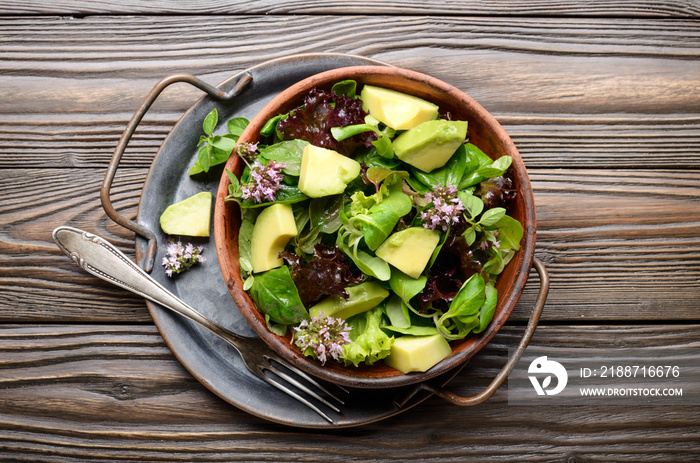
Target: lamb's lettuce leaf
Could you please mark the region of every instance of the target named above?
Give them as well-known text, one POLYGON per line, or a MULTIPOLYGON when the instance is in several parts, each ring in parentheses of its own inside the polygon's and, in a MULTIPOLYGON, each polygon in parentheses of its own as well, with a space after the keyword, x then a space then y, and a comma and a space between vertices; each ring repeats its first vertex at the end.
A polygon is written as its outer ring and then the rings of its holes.
POLYGON ((448 310, 444 314, 435 316, 435 323, 437 328, 444 337, 449 340, 462 339, 467 335, 475 328, 479 327, 479 310, 484 303, 486 298, 485 293, 485 283, 483 277, 477 273, 466 280, 454 298, 448 310))
POLYGON ((359 223, 364 234, 364 240, 369 249, 373 251, 389 236, 400 219, 411 211, 413 204, 409 196, 403 191, 402 182, 396 182, 389 189, 389 194, 385 196, 378 202, 369 208, 366 214, 360 214, 354 217, 355 221, 359 223))

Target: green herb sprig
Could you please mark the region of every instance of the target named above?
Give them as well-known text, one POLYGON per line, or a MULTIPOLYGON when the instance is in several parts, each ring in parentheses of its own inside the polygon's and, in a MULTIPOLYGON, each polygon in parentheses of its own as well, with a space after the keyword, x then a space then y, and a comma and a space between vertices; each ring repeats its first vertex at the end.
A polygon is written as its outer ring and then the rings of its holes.
POLYGON ((221 164, 226 162, 231 154, 236 145, 238 139, 249 122, 246 118, 238 117, 228 121, 227 126, 229 133, 222 135, 214 135, 214 131, 218 123, 218 111, 214 108, 205 118, 203 122, 203 127, 204 135, 201 135, 198 144, 199 148, 196 162, 189 171, 189 176, 208 172, 211 167, 221 164))

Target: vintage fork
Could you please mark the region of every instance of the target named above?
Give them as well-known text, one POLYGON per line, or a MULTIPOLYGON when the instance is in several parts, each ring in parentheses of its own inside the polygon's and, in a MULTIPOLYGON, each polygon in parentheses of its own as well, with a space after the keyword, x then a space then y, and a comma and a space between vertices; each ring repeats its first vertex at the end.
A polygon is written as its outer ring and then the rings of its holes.
MULTIPOLYGON (((270 372, 336 412, 341 413, 337 405, 344 405, 343 401, 305 373, 281 358, 260 339, 241 336, 219 325, 202 315, 166 289, 109 242, 99 236, 71 227, 63 226, 55 229, 52 236, 59 248, 84 270, 91 274, 161 305, 197 323, 222 338, 237 350, 248 369, 256 376, 310 408, 329 422, 334 422, 321 408, 288 386, 265 373, 270 372), (275 363, 285 368, 290 374, 277 367, 275 363), (314 388, 326 395, 322 397, 314 388)), ((340 390, 346 391, 338 386, 340 390)))

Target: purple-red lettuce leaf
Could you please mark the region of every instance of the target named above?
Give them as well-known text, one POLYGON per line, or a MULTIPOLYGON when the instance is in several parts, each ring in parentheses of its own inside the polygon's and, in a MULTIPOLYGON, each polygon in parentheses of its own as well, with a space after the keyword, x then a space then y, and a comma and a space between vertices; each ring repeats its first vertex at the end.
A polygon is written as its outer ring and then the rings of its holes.
POLYGON ((331 127, 341 127, 363 123, 367 114, 362 108, 362 101, 343 95, 339 95, 318 89, 312 89, 304 98, 303 105, 290 112, 288 116, 281 119, 277 125, 277 131, 282 138, 286 140, 298 139, 305 140, 316 146, 334 150, 345 155, 349 155, 359 146, 370 147, 377 138, 376 134, 372 131, 360 133, 342 141, 336 140, 331 133, 331 127))
POLYGON ((512 169, 508 169, 503 175, 482 181, 474 194, 480 196, 484 204, 486 209, 490 209, 498 207, 502 207, 506 209, 512 204, 515 199, 517 194, 512 175, 512 169))
POLYGON ((308 307, 326 296, 339 294, 346 298, 348 297, 345 288, 350 285, 357 285, 365 279, 363 274, 356 275, 342 251, 336 246, 326 246, 319 243, 315 245, 313 255, 308 261, 304 262, 301 257, 291 251, 284 251, 279 255, 289 264, 291 276, 304 306, 308 307))
POLYGON ((470 247, 465 238, 460 234, 454 232, 448 235, 433 264, 429 270, 428 279, 422 294, 418 297, 423 308, 432 305, 437 308, 444 308, 450 304, 465 281, 475 273, 480 273, 482 269, 482 263, 480 259, 470 247))

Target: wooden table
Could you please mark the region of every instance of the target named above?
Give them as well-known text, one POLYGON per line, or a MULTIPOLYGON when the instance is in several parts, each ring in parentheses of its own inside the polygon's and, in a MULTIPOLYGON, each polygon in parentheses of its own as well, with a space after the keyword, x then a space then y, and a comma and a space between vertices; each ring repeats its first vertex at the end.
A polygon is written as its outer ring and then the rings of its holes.
MULTIPOLYGON (((637 348, 661 355, 664 348, 700 348, 700 5, 697 1, 479 2, 214 2, 37 2, 0 2, 0 380, 0 461, 93 461, 700 461, 700 404, 564 407, 509 405, 505 386, 483 405, 460 408, 433 397, 413 409, 380 422, 342 430, 306 430, 274 424, 242 412, 211 393, 183 368, 165 345, 142 299, 93 278, 61 254, 50 238, 55 226, 70 225, 104 236, 132 257, 134 235, 111 222, 100 205, 99 191, 111 154, 131 115, 157 80, 174 72, 189 72, 215 85, 239 71, 266 60, 297 53, 336 52, 358 54, 432 75, 459 87, 486 107, 509 132, 527 164, 535 193, 538 227, 536 256, 547 265, 552 286, 542 319, 531 344, 554 354, 573 348, 637 348)), ((120 213, 134 218, 149 165, 163 138, 200 94, 184 87, 165 91, 139 128, 124 157, 111 197, 120 213)), ((521 336, 539 287, 533 276, 506 326, 450 385, 460 394, 478 393, 498 371, 521 336)))

